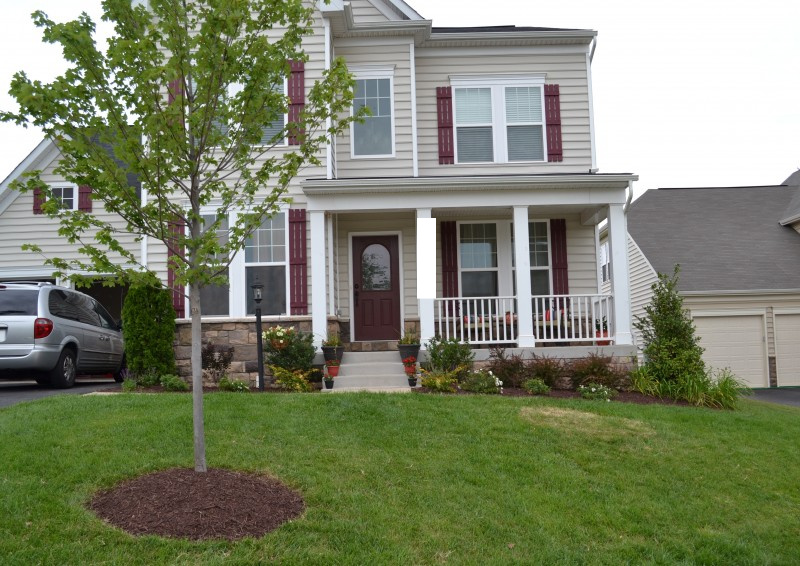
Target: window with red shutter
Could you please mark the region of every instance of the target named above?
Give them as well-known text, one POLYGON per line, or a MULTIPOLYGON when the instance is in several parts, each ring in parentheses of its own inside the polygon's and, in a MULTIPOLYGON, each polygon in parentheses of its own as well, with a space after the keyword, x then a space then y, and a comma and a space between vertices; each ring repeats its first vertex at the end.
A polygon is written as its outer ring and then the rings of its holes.
POLYGON ((307 285, 308 281, 307 270, 306 219, 306 209, 290 209, 289 214, 290 297, 290 307, 292 315, 308 315, 308 302, 307 285))

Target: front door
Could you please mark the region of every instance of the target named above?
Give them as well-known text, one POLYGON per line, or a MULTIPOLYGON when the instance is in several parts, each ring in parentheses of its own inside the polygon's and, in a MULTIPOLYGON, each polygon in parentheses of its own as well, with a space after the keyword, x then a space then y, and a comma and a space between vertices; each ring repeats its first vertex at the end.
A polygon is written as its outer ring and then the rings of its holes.
POLYGON ((398 258, 398 237, 390 235, 353 237, 353 299, 354 339, 358 341, 383 340, 397 340, 401 337, 400 317, 399 263, 398 258))

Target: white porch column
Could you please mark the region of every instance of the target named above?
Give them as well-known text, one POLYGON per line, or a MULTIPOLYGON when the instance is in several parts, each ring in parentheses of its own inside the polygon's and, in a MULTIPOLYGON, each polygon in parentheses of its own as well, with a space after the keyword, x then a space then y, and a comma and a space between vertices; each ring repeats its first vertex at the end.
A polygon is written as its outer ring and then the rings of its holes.
POLYGON ((311 264, 312 300, 312 329, 314 345, 321 348, 321 341, 327 337, 327 309, 326 270, 325 222, 325 211, 310 211, 310 220, 311 253, 309 259, 311 264))
POLYGON ((532 297, 530 275, 529 232, 528 206, 515 206, 513 210, 515 269, 517 301, 518 347, 532 347, 536 344, 533 329, 532 297))
POLYGON ((624 345, 633 345, 628 257, 627 252, 627 224, 625 212, 622 204, 609 204, 608 222, 609 248, 611 275, 611 288, 613 296, 613 317, 615 344, 624 345))
POLYGON ((420 323, 419 341, 423 346, 435 336, 434 303, 436 291, 436 221, 432 217, 432 212, 430 208, 416 210, 416 254, 417 292, 420 323))

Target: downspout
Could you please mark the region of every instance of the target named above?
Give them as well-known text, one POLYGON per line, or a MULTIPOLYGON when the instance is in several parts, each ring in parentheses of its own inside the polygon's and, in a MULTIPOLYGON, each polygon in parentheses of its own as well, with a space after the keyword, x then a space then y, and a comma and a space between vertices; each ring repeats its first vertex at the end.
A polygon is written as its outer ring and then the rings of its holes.
MULTIPOLYGON (((331 33, 330 22, 328 18, 323 17, 324 35, 324 67, 327 72, 331 67, 331 33)), ((328 139, 326 143, 326 179, 333 179, 333 157, 332 140, 328 139)), ((330 131, 332 124, 332 120, 329 115, 326 119, 326 130, 330 131)))
POLYGON ((411 111, 412 147, 412 174, 415 178, 419 176, 418 149, 417 128, 416 69, 415 54, 415 45, 412 40, 409 46, 410 68, 411 111))
POLYGON ((594 120, 593 95, 593 90, 591 66, 597 43, 596 36, 592 41, 589 52, 586 55, 587 80, 588 90, 589 114, 590 143, 591 151, 591 164, 590 173, 596 173, 598 170, 596 152, 595 127, 594 120))

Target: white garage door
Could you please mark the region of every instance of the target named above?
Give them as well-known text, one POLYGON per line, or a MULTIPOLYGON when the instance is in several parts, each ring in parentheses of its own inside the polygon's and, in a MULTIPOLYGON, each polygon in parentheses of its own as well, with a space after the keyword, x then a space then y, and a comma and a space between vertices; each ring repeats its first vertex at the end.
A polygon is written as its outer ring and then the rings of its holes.
POLYGON ((777 386, 800 386, 800 314, 776 314, 775 321, 776 358, 777 366, 777 386))
POLYGON ((769 387, 765 338, 764 319, 763 315, 717 316, 701 316, 697 313, 693 313, 698 335, 701 337, 700 345, 705 349, 704 356, 706 363, 715 368, 728 368, 750 387, 769 387))

